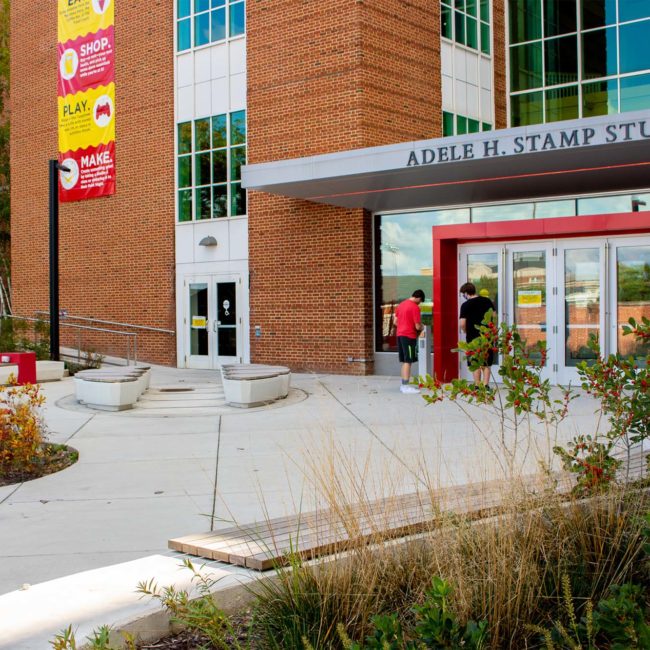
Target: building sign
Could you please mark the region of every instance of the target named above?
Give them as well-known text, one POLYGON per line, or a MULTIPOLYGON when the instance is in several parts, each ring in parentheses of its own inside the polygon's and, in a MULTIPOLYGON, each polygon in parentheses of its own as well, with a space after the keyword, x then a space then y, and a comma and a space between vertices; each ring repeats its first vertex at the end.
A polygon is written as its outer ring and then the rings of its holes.
POLYGON ((458 138, 448 138, 436 142, 434 146, 409 151, 406 167, 452 162, 487 159, 515 155, 635 141, 650 139, 650 120, 642 119, 632 120, 621 117, 620 121, 567 128, 554 128, 548 125, 542 125, 537 129, 528 126, 523 134, 519 128, 515 134, 508 130, 499 131, 500 137, 490 137, 485 134, 470 136, 462 140, 458 138))
POLYGON ((542 290, 519 290, 517 293, 517 306, 525 308, 536 308, 542 306, 542 290))
POLYGON ((59 196, 61 201, 73 201, 115 194, 115 95, 114 72, 114 0, 58 0, 58 120, 59 162, 70 170, 60 174, 59 196))

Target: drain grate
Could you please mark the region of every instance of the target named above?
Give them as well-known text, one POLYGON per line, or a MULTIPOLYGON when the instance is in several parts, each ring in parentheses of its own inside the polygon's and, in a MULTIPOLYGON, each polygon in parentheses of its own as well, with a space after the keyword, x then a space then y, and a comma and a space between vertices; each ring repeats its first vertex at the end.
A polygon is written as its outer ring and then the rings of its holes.
POLYGON ((184 387, 171 387, 169 388, 161 388, 160 387, 159 392, 192 392, 196 389, 192 388, 184 387))

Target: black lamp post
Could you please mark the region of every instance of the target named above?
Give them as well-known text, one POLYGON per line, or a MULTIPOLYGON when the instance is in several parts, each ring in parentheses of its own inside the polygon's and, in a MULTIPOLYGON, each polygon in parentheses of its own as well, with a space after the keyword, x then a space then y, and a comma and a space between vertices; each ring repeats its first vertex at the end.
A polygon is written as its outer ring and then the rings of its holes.
POLYGON ((59 213, 58 178, 59 171, 70 172, 69 168, 61 164, 56 160, 49 160, 49 270, 50 304, 49 308, 50 320, 50 359, 58 361, 59 357, 60 340, 59 331, 60 327, 59 322, 59 241, 58 217, 59 213))

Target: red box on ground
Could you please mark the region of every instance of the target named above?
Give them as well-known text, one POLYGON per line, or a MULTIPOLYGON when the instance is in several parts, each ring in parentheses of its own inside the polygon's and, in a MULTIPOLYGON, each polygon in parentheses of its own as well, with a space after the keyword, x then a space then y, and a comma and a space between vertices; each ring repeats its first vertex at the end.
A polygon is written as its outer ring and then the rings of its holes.
POLYGON ((36 356, 35 352, 4 352, 0 353, 0 357, 5 358, 9 357, 9 362, 18 365, 18 384, 36 384, 36 356))

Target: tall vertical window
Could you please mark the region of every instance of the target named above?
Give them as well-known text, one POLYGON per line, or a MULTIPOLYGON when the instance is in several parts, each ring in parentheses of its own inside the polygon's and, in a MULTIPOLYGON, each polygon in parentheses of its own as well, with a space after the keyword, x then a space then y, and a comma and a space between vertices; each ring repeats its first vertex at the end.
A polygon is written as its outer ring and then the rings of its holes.
POLYGON ((178 125, 177 175, 178 181, 178 221, 183 222, 242 215, 246 214, 246 192, 241 186, 241 167, 246 161, 246 119, 245 110, 231 113, 199 119, 192 122, 185 122, 178 125))
POLYGON ((650 49, 642 45, 650 40, 650 2, 645 0, 509 0, 510 112, 511 127, 650 108, 650 49))
POLYGON ((490 15, 489 0, 441 0, 441 35, 460 44, 476 50, 480 50, 485 54, 490 54, 491 49, 490 40, 490 15))
POLYGON ((177 0, 177 51, 183 51, 189 49, 193 46, 197 47, 235 37, 245 33, 245 0, 177 0))

